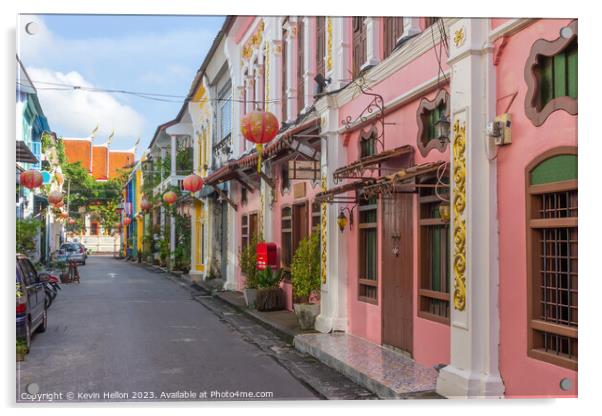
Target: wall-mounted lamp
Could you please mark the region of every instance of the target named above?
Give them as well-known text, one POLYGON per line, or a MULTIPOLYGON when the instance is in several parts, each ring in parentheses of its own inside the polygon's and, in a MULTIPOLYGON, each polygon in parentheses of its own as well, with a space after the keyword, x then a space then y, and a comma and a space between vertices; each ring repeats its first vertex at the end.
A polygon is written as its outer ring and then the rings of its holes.
POLYGON ((351 208, 351 209, 347 207, 342 208, 337 219, 337 225, 342 233, 345 229, 348 223, 349 223, 349 229, 353 229, 353 210, 355 206, 351 208), (348 212, 349 220, 345 214, 345 211, 346 211, 348 212))
POLYGON ((439 215, 442 221, 446 223, 449 223, 450 219, 450 207, 448 203, 441 203, 439 206, 438 211, 439 209, 439 215))
POLYGON ((434 125, 435 129, 435 137, 443 144, 450 141, 450 122, 448 117, 443 113, 441 113, 440 119, 436 121, 434 125))

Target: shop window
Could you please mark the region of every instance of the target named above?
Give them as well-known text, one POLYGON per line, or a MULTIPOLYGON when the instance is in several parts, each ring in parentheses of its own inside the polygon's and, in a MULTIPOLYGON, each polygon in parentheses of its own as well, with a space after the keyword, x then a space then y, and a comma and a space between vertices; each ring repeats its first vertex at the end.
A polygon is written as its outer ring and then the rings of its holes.
POLYGON ((433 25, 442 18, 438 17, 425 17, 425 29, 433 25))
POLYGON ((388 57, 392 53, 396 46, 398 39, 402 36, 403 32, 403 17, 384 17, 383 20, 384 53, 384 58, 388 57))
POLYGON ((527 188, 528 248, 527 258, 529 259, 528 278, 528 317, 529 338, 528 353, 530 357, 570 369, 577 370, 578 328, 578 216, 577 157, 575 148, 564 148, 556 151, 549 152, 531 164, 528 170, 527 188))
POLYGON ((361 197, 358 208, 359 214, 359 264, 358 287, 358 299, 370 303, 377 303, 378 287, 378 276, 377 255, 378 251, 377 230, 378 219, 377 210, 377 198, 372 198, 367 200, 361 197))
POLYGON ((361 68, 366 61, 367 48, 366 29, 364 22, 366 18, 364 17, 352 17, 352 23, 353 27, 352 50, 353 60, 352 75, 354 79, 359 75, 361 68))
POLYGON ((436 149, 443 153, 448 142, 443 142, 437 137, 435 125, 437 121, 441 119, 443 114, 449 120, 449 94, 444 90, 440 90, 432 102, 425 98, 422 99, 417 110, 417 121, 418 127, 417 146, 422 156, 426 156, 432 149, 436 149))
POLYGON ((325 22, 326 18, 323 16, 317 16, 316 19, 316 73, 321 74, 325 76, 325 66, 326 44, 326 39, 325 22))
POLYGON ((281 261, 283 268, 287 269, 290 268, 292 257, 292 207, 283 207, 281 213, 281 261))
MULTIPOLYGON (((442 219, 440 215, 440 207, 443 202, 442 198, 449 200, 449 188, 445 186, 433 188, 438 182, 436 178, 429 178, 420 183, 426 187, 420 188, 419 197, 419 224, 420 232, 419 237, 420 241, 419 246, 419 317, 449 324, 450 308, 450 296, 449 292, 450 272, 449 222, 442 219)), ((441 182, 448 183, 448 179, 444 178, 441 182)))
POLYGON ((578 87, 578 54, 577 21, 573 21, 569 26, 563 28, 568 34, 564 36, 560 36, 554 41, 539 39, 533 45, 525 68, 525 78, 528 88, 525 100, 525 111, 527 116, 536 127, 542 125, 550 114, 557 110, 564 110, 572 115, 577 115, 578 87))
POLYGON ((376 148, 376 133, 373 129, 368 132, 360 132, 360 158, 362 158, 374 155, 377 153, 376 148))
POLYGON ((297 36, 297 112, 300 113, 305 106, 305 67, 304 63, 305 59, 304 35, 305 27, 302 17, 297 17, 297 29, 298 27, 297 36))
POLYGON ((241 245, 243 248, 247 246, 249 242, 249 234, 248 219, 249 219, 247 214, 243 214, 241 218, 241 245))
POLYGON ((289 191, 290 189, 290 182, 289 169, 288 162, 285 162, 281 167, 281 193, 283 194, 289 191))
POLYGON ((241 205, 246 205, 248 200, 248 192, 247 188, 243 187, 241 189, 241 205))

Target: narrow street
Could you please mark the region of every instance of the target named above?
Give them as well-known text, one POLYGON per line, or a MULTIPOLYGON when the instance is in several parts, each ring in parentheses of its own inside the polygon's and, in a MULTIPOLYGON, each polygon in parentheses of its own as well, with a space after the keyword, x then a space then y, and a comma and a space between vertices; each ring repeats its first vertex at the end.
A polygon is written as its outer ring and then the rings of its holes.
POLYGON ((25 401, 23 393, 62 393, 62 400, 75 401, 190 399, 195 397, 183 397, 185 392, 195 392, 197 400, 219 400, 227 397, 212 397, 212 392, 266 392, 268 400, 318 399, 317 395, 259 348, 240 337, 213 312, 194 300, 190 293, 164 275, 109 257, 89 257, 86 266, 80 267, 81 284, 64 285, 49 311, 49 328, 45 333, 34 335, 31 352, 17 368, 17 401, 25 401), (108 393, 122 393, 107 397, 108 393))

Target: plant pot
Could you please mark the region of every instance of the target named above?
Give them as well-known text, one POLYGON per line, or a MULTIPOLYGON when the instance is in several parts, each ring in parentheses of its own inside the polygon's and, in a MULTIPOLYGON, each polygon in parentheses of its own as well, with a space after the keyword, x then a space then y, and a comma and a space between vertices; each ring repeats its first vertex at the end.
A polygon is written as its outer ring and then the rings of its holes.
POLYGON ((301 330, 310 330, 314 328, 315 321, 320 312, 320 304, 315 304, 304 303, 300 304, 294 304, 294 310, 301 330))
POLYGON ((259 290, 252 288, 245 288, 243 291, 245 302, 248 308, 255 308, 256 304, 257 292, 259 290))
POLYGON ((284 294, 280 286, 275 288, 261 288, 257 290, 256 307, 257 311, 269 311, 284 310, 284 294))

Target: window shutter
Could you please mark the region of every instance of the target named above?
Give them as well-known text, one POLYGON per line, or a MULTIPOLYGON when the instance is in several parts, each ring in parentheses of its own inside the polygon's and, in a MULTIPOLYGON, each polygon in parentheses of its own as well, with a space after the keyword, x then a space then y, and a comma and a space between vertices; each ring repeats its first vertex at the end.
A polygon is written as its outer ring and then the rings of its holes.
POLYGON ((325 61, 324 63, 325 55, 325 17, 319 15, 316 19, 316 73, 319 74, 325 75, 325 61))
POLYGON ((297 45, 298 58, 297 63, 297 110, 299 114, 305 105, 304 100, 305 81, 304 74, 304 57, 305 53, 304 46, 304 24, 302 20, 302 17, 298 17, 297 45))

